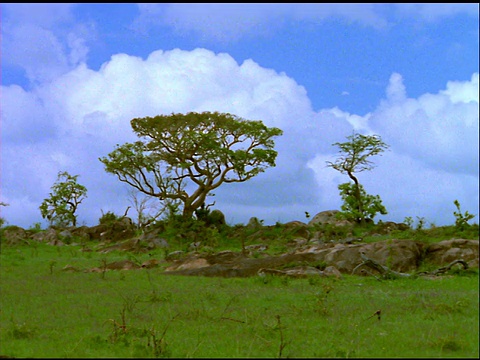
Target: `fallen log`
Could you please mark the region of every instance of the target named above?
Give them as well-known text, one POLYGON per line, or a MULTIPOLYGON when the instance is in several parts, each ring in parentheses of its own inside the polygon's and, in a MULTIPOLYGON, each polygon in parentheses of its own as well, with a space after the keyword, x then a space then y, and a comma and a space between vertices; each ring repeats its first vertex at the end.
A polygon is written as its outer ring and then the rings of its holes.
POLYGON ((384 279, 389 278, 409 277, 412 275, 410 274, 402 273, 394 271, 385 266, 380 264, 374 260, 367 257, 364 252, 360 252, 360 256, 364 261, 360 264, 355 267, 352 271, 352 275, 354 274, 357 269, 364 265, 369 267, 379 272, 384 279))
MULTIPOLYGON (((394 271, 385 266, 380 264, 374 260, 367 257, 364 252, 360 252, 360 256, 364 261, 360 264, 355 267, 352 271, 352 275, 355 274, 356 270, 363 266, 367 266, 375 270, 380 273, 381 277, 385 279, 398 278, 403 277, 403 278, 412 276, 412 274, 403 273, 394 271)), ((462 259, 458 259, 453 261, 449 264, 436 270, 429 272, 422 272, 413 274, 417 276, 424 275, 439 275, 444 273, 450 270, 453 266, 457 264, 461 264, 464 270, 468 269, 468 263, 462 259)), ((367 271, 370 275, 374 276, 373 274, 367 271)))
POLYGON ((450 270, 453 266, 457 264, 461 264, 462 265, 464 270, 468 269, 468 263, 462 259, 458 259, 453 261, 449 264, 436 270, 429 272, 421 272, 416 274, 419 275, 438 275, 446 272, 450 270))

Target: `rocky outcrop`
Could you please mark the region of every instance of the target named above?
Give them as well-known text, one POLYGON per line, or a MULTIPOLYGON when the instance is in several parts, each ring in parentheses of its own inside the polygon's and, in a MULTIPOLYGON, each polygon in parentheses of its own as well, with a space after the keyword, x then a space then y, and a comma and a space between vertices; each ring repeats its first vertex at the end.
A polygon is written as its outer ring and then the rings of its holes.
MULTIPOLYGON (((243 277, 256 275, 261 269, 263 273, 290 275, 294 273, 282 268, 287 265, 297 265, 295 276, 325 275, 326 269, 321 272, 311 270, 312 264, 324 263, 333 276, 341 277, 341 273, 350 274, 360 264, 364 261, 362 254, 395 272, 402 273, 414 272, 425 259, 434 259, 438 265, 445 265, 449 263, 457 256, 461 256, 472 265, 476 263, 478 268, 478 241, 474 240, 449 241, 428 246, 421 242, 402 239, 394 239, 364 244, 318 244, 305 247, 293 253, 276 256, 267 256, 260 258, 249 258, 240 252, 223 251, 217 254, 204 255, 194 254, 173 261, 172 265, 165 269, 165 274, 235 277, 243 277), (428 258, 423 258, 426 253, 428 258)), ((372 274, 365 272, 359 274, 367 275, 372 274)))
POLYGON ((451 239, 432 244, 427 247, 425 255, 425 261, 438 265, 444 265, 458 259, 465 260, 470 267, 479 267, 479 240, 455 239, 451 239))
POLYGON ((26 230, 20 227, 16 226, 10 226, 3 230, 3 231, 1 235, 1 242, 7 245, 15 245, 23 243, 28 243, 28 241, 29 235, 28 235, 26 230))

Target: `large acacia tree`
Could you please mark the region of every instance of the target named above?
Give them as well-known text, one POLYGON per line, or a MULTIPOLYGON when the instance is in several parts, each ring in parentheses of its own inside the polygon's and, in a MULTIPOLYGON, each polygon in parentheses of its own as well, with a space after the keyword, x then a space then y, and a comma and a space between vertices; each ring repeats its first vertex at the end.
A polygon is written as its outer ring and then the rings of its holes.
POLYGON ((340 172, 348 175, 353 182, 352 186, 348 183, 339 185, 339 189, 345 202, 345 209, 348 209, 357 222, 364 223, 367 215, 371 220, 377 211, 386 215, 386 210, 383 206, 379 197, 366 194, 354 173, 373 170, 374 164, 369 160, 372 156, 380 154, 390 147, 383 142, 379 135, 364 135, 353 132, 353 134, 347 137, 348 141, 341 143, 338 142, 331 145, 339 147, 340 155, 334 163, 327 160, 327 165, 340 172))
POLYGON ((106 171, 116 175, 119 180, 128 184, 143 193, 161 200, 183 203, 183 216, 190 218, 196 210, 204 204, 206 197, 223 183, 243 182, 264 171, 267 167, 274 166, 277 153, 274 149, 274 137, 282 134, 282 130, 274 127, 268 128, 259 120, 246 120, 228 113, 210 112, 197 113, 191 112, 186 114, 174 113, 170 115, 161 115, 153 117, 137 118, 131 120, 132 129, 141 140, 116 147, 108 156, 99 159, 105 166, 106 171))

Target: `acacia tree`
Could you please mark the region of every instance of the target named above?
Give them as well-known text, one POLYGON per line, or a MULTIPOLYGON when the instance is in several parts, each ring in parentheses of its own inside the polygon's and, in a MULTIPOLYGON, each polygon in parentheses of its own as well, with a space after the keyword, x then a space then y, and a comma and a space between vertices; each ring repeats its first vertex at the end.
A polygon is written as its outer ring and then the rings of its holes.
POLYGON ((99 159, 105 166, 106 171, 116 175, 119 180, 128 184, 143 193, 161 200, 180 202, 183 206, 183 216, 191 218, 195 210, 204 204, 206 197, 223 183, 244 182, 262 172, 268 167, 274 166, 277 153, 274 149, 274 137, 282 134, 282 130, 274 127, 268 128, 260 121, 247 120, 228 113, 210 112, 197 113, 191 112, 186 114, 159 115, 154 117, 136 118, 130 121, 132 128, 141 141, 119 145, 107 156, 99 159), (187 184, 192 189, 187 192, 187 184))
POLYGON ((87 190, 84 186, 77 183, 77 179, 79 175, 72 176, 67 172, 58 172, 57 182, 52 186, 50 196, 43 201, 40 207, 42 217, 48 219, 51 224, 55 224, 63 226, 67 226, 69 225, 76 226, 76 217, 75 213, 79 205, 86 197, 87 190))
POLYGON ((354 208, 353 217, 355 221, 364 224, 367 217, 372 219, 376 212, 387 213, 378 196, 374 197, 367 195, 357 178, 354 174, 360 172, 373 169, 374 165, 369 159, 372 156, 380 154, 390 147, 382 141, 380 135, 365 135, 354 133, 346 138, 350 141, 339 143, 335 143, 331 146, 339 146, 340 157, 334 163, 327 160, 327 166, 331 167, 340 172, 348 175, 353 182, 353 187, 348 184, 342 184, 338 186, 344 201, 349 197, 349 201, 348 208, 354 208), (374 206, 370 206, 373 200, 374 206))

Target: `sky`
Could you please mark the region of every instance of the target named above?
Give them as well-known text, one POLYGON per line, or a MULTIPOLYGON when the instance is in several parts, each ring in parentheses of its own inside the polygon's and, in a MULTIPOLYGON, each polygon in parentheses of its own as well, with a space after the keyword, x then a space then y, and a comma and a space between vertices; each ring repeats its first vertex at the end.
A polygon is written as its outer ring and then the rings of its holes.
MULTIPOLYGON (((327 210, 340 210, 342 203, 337 186, 350 178, 325 165, 339 156, 337 142, 345 142, 353 132, 380 136, 390 149, 370 159, 376 167, 356 175, 368 194, 379 195, 389 214, 375 216, 375 220, 402 222, 408 217, 438 226, 455 224, 454 200, 458 200, 462 211, 476 215, 470 224, 479 220, 479 4, 388 4, 292 4, 220 3, 191 4, 174 3, 148 4, 121 3, 1 4, 1 144, 0 201, 9 205, 0 207, 0 215, 9 224, 28 228, 37 223, 48 226, 38 210, 62 170, 77 176, 77 182, 87 188, 87 197, 77 208, 78 225, 95 226, 102 214, 110 211, 122 215, 130 205, 129 216, 136 219, 134 199, 142 200, 114 175, 106 173, 99 159, 114 150, 116 145, 138 140, 129 125, 132 118, 180 113, 211 111, 226 112, 284 130, 282 136, 275 138, 276 165, 244 183, 223 184, 207 202, 224 213, 228 224, 245 224, 254 216, 269 225, 297 220, 307 222, 305 211, 312 215, 327 210)), ((151 212, 159 204, 149 201, 151 212)))

